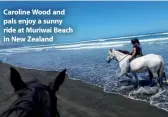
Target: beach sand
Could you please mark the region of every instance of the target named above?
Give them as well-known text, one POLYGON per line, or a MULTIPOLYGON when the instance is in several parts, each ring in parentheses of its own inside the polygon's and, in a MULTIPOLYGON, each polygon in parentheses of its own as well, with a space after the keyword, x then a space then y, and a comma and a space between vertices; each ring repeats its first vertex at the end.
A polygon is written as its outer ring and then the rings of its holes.
MULTIPOLYGON (((168 112, 165 111, 149 105, 149 104, 145 102, 128 99, 118 95, 104 93, 101 88, 78 81, 68 79, 68 74, 64 83, 57 94, 56 94, 58 98, 58 107, 61 117, 164 117, 168 116, 168 112)), ((55 78, 58 73, 57 71, 46 71, 29 69, 21 68, 16 67, 16 68, 20 73, 24 81, 30 81, 30 80, 35 78, 40 79, 41 83, 47 84, 55 78)), ((10 69, 9 69, 11 65, 6 64, 4 63, 0 63, 0 101, 4 100, 6 97, 11 95, 13 91, 13 89, 9 81, 10 69)), ((0 104, 0 113, 12 103, 12 101, 16 99, 16 95, 8 100, 0 104)))

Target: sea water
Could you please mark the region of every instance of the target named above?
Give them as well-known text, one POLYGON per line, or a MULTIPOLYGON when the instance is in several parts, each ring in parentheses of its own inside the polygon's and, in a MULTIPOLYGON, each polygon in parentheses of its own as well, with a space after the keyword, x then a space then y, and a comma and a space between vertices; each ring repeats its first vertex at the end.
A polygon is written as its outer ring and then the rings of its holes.
MULTIPOLYGON (((0 56, 2 61, 11 64, 21 67, 28 68, 40 69, 45 70, 57 70, 62 71, 65 67, 71 79, 76 80, 80 80, 87 83, 98 86, 102 88, 104 92, 108 93, 112 93, 119 94, 126 97, 131 99, 144 101, 148 102, 152 105, 165 110, 168 111, 168 88, 165 82, 164 84, 164 90, 159 93, 155 84, 153 87, 149 87, 149 78, 147 73, 143 73, 138 75, 139 80, 144 82, 145 85, 141 86, 138 89, 134 88, 134 80, 130 80, 130 79, 124 76, 120 78, 120 85, 118 86, 117 82, 118 78, 117 77, 120 71, 117 61, 112 60, 111 63, 106 63, 106 59, 109 48, 113 48, 126 50, 131 51, 132 49, 130 42, 131 37, 118 37, 120 38, 106 39, 101 39, 70 44, 58 45, 43 46, 29 47, 13 48, 3 49, 0 50, 0 56)), ((143 50, 143 53, 146 54, 152 53, 161 55, 165 61, 165 71, 168 75, 168 53, 167 49, 168 39, 168 33, 163 34, 145 35, 139 36, 143 50)))

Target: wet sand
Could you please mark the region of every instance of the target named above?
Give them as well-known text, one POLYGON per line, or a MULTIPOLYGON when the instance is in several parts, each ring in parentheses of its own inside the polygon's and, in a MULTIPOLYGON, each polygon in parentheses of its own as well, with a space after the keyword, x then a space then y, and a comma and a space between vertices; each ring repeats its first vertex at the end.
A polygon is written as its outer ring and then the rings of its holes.
MULTIPOLYGON (((68 74, 64 83, 57 94, 56 94, 58 98, 58 107, 61 117, 164 117, 168 116, 168 112, 165 111, 149 105, 149 104, 145 102, 128 99, 118 95, 104 93, 101 88, 81 82, 82 81, 76 81, 68 79, 68 74)), ((58 73, 57 71, 46 71, 29 69, 21 68, 16 67, 16 68, 20 73, 24 81, 30 81, 30 80, 35 78, 39 79, 42 83, 47 84, 55 78, 58 73)), ((10 65, 2 63, 0 63, 0 101, 4 100, 6 97, 11 95, 13 91, 13 89, 9 81, 10 69, 10 65)), ((12 101, 16 99, 16 95, 8 100, 0 104, 0 113, 9 106, 12 102, 12 101)))

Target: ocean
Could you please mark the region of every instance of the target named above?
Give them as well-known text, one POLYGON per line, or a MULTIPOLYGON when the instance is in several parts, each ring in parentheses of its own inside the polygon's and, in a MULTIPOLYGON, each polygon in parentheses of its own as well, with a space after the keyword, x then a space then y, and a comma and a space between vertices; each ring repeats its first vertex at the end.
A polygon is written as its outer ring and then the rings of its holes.
MULTIPOLYGON (((143 49, 143 53, 146 54, 152 53, 161 55, 165 61, 165 71, 168 75, 168 52, 167 48, 168 40, 168 33, 158 33, 152 34, 130 36, 113 38, 99 39, 88 41, 79 42, 66 44, 59 44, 36 46, 29 46, 12 48, 10 47, 1 48, 0 53, 0 60, 6 63, 21 67, 45 70, 56 70, 60 71, 66 68, 71 80, 80 80, 87 83, 101 87, 104 92, 109 93, 115 93, 134 100, 139 100, 144 101, 150 103, 150 105, 155 106, 168 112, 168 86, 164 82, 164 91, 158 92, 156 86, 151 87, 148 85, 142 86, 137 89, 134 88, 134 84, 130 84, 130 79, 124 76, 120 78, 121 82, 121 86, 117 86, 117 77, 120 70, 117 62, 113 60, 108 64, 106 61, 107 54, 110 48, 114 48, 119 49, 131 51, 132 50, 132 46, 129 40, 134 37, 138 37, 140 40, 143 49)), ((147 73, 138 74, 139 80, 148 82, 149 78, 147 73)))

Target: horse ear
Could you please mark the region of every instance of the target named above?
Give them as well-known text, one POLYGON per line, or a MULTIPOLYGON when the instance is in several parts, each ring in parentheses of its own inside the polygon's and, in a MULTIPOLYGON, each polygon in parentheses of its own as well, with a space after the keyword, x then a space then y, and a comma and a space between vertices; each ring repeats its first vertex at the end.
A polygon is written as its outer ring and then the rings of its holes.
POLYGON ((26 84, 23 82, 19 73, 15 68, 11 67, 10 70, 11 72, 10 77, 10 81, 12 85, 14 88, 15 92, 22 89, 26 87, 26 84))
POLYGON ((114 48, 110 48, 110 50, 112 53, 115 49, 114 48))
POLYGON ((55 92, 58 91, 60 86, 63 84, 65 77, 66 73, 66 69, 63 70, 63 71, 59 73, 59 74, 55 79, 52 83, 51 81, 50 87, 54 93, 55 92))

